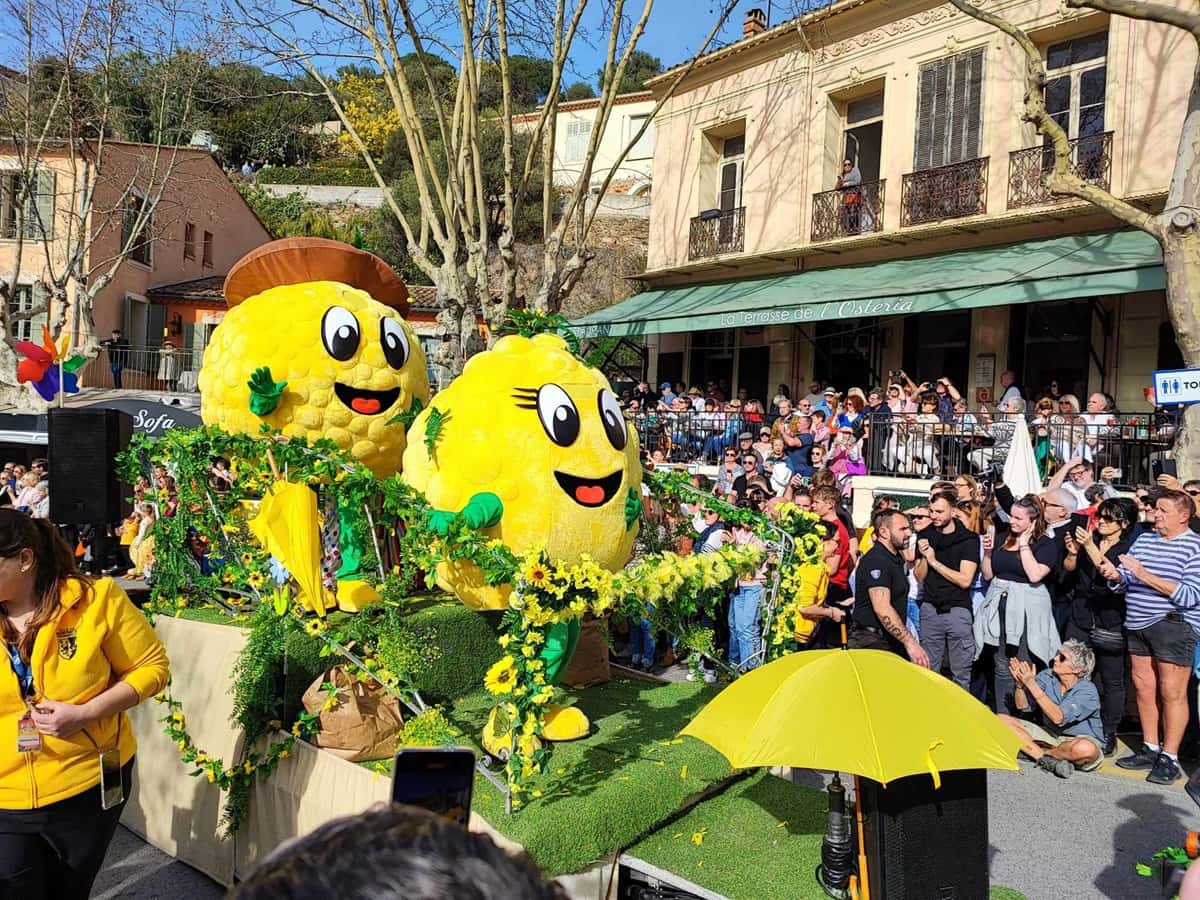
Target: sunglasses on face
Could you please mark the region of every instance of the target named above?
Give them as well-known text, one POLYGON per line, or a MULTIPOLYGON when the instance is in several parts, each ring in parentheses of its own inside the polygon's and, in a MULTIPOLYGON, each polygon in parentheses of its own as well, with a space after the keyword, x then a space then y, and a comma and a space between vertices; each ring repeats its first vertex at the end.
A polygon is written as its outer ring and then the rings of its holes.
POLYGON ((1097 516, 1097 520, 1103 522, 1114 524, 1120 522, 1120 520, 1113 516, 1108 514, 1101 514, 1097 516))
POLYGON ((915 512, 911 514, 911 519, 928 519, 932 517, 927 513, 915 512))
POLYGON ((1185 492, 1192 497, 1200 496, 1200 490, 1192 489, 1185 492))

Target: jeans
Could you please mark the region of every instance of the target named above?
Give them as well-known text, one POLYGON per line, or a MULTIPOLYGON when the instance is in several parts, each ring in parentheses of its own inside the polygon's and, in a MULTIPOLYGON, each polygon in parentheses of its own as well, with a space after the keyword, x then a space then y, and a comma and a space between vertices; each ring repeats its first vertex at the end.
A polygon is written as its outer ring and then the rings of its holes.
POLYGON ((122 366, 110 366, 114 387, 118 389, 122 388, 122 366))
POLYGON ((1095 666, 1092 678, 1100 696, 1103 732, 1106 737, 1117 733, 1117 729, 1124 714, 1126 698, 1126 651, 1118 652, 1106 651, 1092 645, 1089 634, 1071 622, 1066 629, 1066 637, 1080 640, 1092 647, 1095 657, 1095 666))
POLYGON ((1015 681, 1009 669, 1009 658, 1017 658, 1029 662, 1033 662, 1033 656, 1029 649, 1026 631, 1023 628, 1018 644, 1001 644, 993 649, 994 708, 997 713, 1017 714, 1013 697, 1015 681))
POLYGON ((656 650, 656 644, 651 622, 648 618, 632 618, 628 619, 631 660, 633 665, 643 664, 647 666, 653 666, 656 650))
POLYGON ((940 612, 930 603, 922 603, 920 613, 920 644, 929 657, 931 670, 940 674, 944 662, 948 661, 953 681, 965 690, 970 690, 972 664, 975 656, 975 644, 971 609, 956 607, 940 612))
POLYGON ((759 609, 763 594, 763 587, 759 585, 742 585, 732 594, 728 616, 730 635, 728 657, 731 666, 745 665, 749 667, 756 665, 758 661, 753 659, 758 648, 759 636, 759 609))

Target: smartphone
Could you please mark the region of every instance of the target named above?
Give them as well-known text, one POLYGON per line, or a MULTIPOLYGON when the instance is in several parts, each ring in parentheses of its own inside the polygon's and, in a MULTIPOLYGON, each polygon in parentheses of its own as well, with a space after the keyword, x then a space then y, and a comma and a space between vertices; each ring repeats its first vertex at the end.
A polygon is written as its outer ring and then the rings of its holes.
POLYGON ((476 761, 473 751, 465 748, 403 748, 395 753, 391 795, 392 802, 408 804, 425 808, 464 827, 468 826, 476 761))
POLYGON ((1156 481, 1160 476, 1165 474, 1173 477, 1177 476, 1176 460, 1158 459, 1152 461, 1152 475, 1156 481))

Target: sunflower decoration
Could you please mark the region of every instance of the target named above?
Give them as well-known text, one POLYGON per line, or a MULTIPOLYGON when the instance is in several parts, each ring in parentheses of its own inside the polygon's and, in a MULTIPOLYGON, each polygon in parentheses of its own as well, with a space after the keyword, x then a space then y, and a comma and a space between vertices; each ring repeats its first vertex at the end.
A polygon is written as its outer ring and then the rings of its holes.
POLYGON ((329 626, 325 620, 318 618, 313 618, 306 622, 304 626, 305 633, 311 636, 318 636, 327 630, 329 626))
POLYGON ((266 577, 260 571, 252 571, 247 578, 247 582, 254 590, 259 590, 266 584, 266 577))
POLYGON ((511 655, 506 655, 491 667, 485 675, 485 685, 488 691, 495 695, 506 695, 512 692, 516 679, 516 671, 513 659, 511 655))

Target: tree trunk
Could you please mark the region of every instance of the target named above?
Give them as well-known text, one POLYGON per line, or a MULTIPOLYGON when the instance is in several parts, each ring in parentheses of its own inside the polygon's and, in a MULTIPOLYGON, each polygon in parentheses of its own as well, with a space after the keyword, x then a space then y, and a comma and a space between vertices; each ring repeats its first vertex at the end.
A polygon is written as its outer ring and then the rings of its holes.
MULTIPOLYGON (((1163 243, 1164 268, 1166 279, 1166 294, 1170 318, 1174 326, 1177 342, 1187 368, 1200 368, 1200 230, 1194 224, 1178 230, 1167 223, 1167 231, 1163 243)), ((1181 429, 1176 440, 1175 453, 1181 480, 1200 478, 1200 403, 1187 407, 1181 429)))

